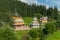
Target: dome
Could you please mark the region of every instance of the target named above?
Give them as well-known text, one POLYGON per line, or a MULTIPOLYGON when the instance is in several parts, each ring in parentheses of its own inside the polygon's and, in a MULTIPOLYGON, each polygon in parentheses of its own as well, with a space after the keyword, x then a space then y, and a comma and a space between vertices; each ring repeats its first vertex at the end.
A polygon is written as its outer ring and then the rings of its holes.
POLYGON ((35 18, 34 16, 34 20, 37 20, 36 16, 35 18))

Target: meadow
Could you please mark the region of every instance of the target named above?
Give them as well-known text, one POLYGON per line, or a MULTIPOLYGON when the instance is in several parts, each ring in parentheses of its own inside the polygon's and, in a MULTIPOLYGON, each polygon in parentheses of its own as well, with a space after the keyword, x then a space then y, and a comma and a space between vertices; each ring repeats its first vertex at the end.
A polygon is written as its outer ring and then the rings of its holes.
POLYGON ((54 32, 54 33, 47 36, 46 40, 60 40, 60 30, 56 31, 58 32, 54 32))

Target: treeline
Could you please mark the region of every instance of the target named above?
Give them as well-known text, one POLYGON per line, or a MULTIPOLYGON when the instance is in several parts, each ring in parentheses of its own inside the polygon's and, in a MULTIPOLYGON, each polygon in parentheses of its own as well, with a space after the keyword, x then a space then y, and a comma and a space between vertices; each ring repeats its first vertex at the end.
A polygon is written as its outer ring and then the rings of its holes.
MULTIPOLYGON (((15 15, 15 10, 16 10, 16 12, 18 13, 18 15, 23 17, 34 17, 34 16, 40 17, 40 16, 48 16, 49 18, 56 19, 58 18, 58 10, 56 6, 54 8, 51 7, 50 8, 46 9, 46 6, 43 5, 35 5, 36 4, 29 5, 20 1, 17 1, 17 0, 0 0, 0 20, 4 20, 5 21, 5 19, 9 19, 9 20, 11 19, 10 17, 12 17, 13 15, 15 15), (10 18, 10 19, 9 19, 10 18)), ((7 21, 7 20, 6 20, 7 21)))

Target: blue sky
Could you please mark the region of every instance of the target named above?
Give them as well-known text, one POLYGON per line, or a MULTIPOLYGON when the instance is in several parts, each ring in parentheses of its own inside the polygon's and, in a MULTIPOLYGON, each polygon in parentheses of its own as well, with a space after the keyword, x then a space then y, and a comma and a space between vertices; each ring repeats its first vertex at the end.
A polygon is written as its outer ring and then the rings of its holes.
POLYGON ((37 0, 38 2, 43 3, 46 5, 48 5, 50 7, 58 6, 56 7, 60 8, 60 0, 37 0))
POLYGON ((34 3, 38 5, 46 5, 46 8, 57 6, 59 11, 60 9, 60 0, 19 0, 28 4, 30 4, 34 3))

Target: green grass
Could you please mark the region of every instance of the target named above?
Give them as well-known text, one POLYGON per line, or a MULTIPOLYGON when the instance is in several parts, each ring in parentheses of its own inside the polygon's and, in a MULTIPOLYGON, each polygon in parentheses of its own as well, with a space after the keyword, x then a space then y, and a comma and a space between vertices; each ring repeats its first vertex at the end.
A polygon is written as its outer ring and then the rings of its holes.
POLYGON ((23 18, 26 25, 28 26, 32 23, 33 19, 34 18, 28 17, 24 17, 26 18, 23 18))
POLYGON ((60 30, 56 32, 54 32, 54 33, 49 35, 46 39, 47 40, 60 40, 60 30))
POLYGON ((15 34, 18 39, 21 40, 22 37, 30 31, 25 30, 21 30, 19 31, 15 31, 15 34))

